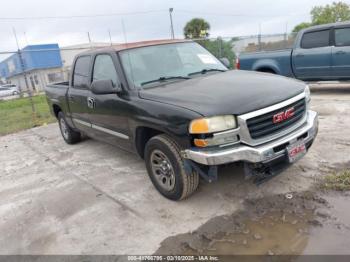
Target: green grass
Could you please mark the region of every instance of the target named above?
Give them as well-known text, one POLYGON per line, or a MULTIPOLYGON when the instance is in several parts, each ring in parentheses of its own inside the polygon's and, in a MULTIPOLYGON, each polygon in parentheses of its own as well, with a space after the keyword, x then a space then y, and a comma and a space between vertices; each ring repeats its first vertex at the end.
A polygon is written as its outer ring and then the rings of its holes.
POLYGON ((326 176, 323 185, 323 187, 326 189, 341 191, 345 191, 350 190, 350 170, 343 170, 343 171, 329 175, 326 176))
POLYGON ((57 121, 50 113, 48 105, 46 99, 45 95, 39 95, 33 97, 33 101, 35 106, 36 113, 33 115, 30 101, 29 97, 16 99, 5 101, 0 101, 0 135, 4 135, 16 132, 38 126, 44 125, 50 123, 57 121))

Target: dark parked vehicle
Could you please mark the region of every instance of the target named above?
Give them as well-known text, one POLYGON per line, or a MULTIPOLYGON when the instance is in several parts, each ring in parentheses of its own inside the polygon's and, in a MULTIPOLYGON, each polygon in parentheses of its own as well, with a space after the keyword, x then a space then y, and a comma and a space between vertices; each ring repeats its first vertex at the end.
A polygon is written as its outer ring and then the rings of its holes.
POLYGON ((261 52, 249 53, 241 54, 238 61, 240 69, 272 73, 304 80, 350 80, 350 22, 345 23, 340 23, 316 26, 300 31, 297 35, 293 49, 261 52))
POLYGON ((245 170, 259 180, 269 177, 279 172, 285 167, 303 157, 313 142, 318 130, 317 113, 309 110, 310 93, 308 87, 302 82, 272 75, 237 70, 229 71, 224 64, 197 43, 190 41, 171 40, 133 43, 82 53, 75 58, 69 83, 50 85, 46 88, 47 99, 52 112, 58 119, 61 132, 64 139, 69 145, 79 142, 82 134, 120 147, 126 150, 136 153, 145 160, 147 171, 154 185, 161 194, 170 199, 177 200, 185 198, 195 191, 199 183, 199 176, 208 181, 217 180, 217 169, 219 165, 235 162, 245 162, 245 170))

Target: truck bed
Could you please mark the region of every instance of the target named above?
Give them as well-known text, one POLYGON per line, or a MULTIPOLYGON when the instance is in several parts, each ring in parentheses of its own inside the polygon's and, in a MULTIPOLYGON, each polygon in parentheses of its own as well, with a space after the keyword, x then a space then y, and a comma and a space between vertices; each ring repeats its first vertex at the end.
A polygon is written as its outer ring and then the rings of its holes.
POLYGON ((67 112, 68 107, 67 100, 67 94, 69 87, 69 82, 62 82, 60 83, 52 84, 46 86, 45 90, 47 101, 51 110, 53 115, 56 115, 53 108, 55 107, 51 106, 54 104, 60 106, 61 109, 65 112, 67 112))
POLYGON ((244 53, 240 55, 240 68, 243 70, 251 70, 256 71, 269 72, 278 74, 286 76, 293 76, 292 66, 291 62, 293 49, 283 49, 285 50, 271 51, 267 51, 248 53, 244 53))

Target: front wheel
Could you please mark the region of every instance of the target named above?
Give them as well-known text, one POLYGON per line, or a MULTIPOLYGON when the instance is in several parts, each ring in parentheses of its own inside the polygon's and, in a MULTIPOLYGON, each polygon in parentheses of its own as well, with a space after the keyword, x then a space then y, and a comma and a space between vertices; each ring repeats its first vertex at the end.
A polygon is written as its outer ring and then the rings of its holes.
POLYGON ((186 198, 192 194, 197 188, 199 184, 199 176, 197 172, 192 172, 191 174, 187 174, 184 167, 184 163, 180 153, 180 150, 176 144, 167 135, 159 135, 152 138, 147 142, 145 150, 145 162, 149 176, 153 184, 162 195, 171 200, 181 200, 186 198))
POLYGON ((81 136, 80 132, 74 131, 67 123, 64 116, 63 112, 59 112, 58 115, 58 120, 61 133, 63 138, 67 144, 74 144, 80 142, 81 138, 81 136))

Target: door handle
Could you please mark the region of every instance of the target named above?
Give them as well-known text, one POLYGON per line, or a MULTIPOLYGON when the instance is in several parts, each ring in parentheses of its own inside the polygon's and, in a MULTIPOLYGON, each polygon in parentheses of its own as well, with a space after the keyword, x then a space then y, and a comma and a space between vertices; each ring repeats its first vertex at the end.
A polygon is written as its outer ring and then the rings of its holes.
POLYGON ((69 101, 74 102, 75 101, 74 96, 68 95, 68 97, 69 101))
POLYGON ((88 107, 93 109, 94 107, 95 109, 95 102, 94 98, 88 97, 87 100, 88 107))
POLYGON ((338 51, 334 54, 338 55, 342 55, 347 53, 344 51, 338 51))
POLYGON ((296 57, 304 57, 304 54, 303 53, 300 53, 296 54, 296 57))

